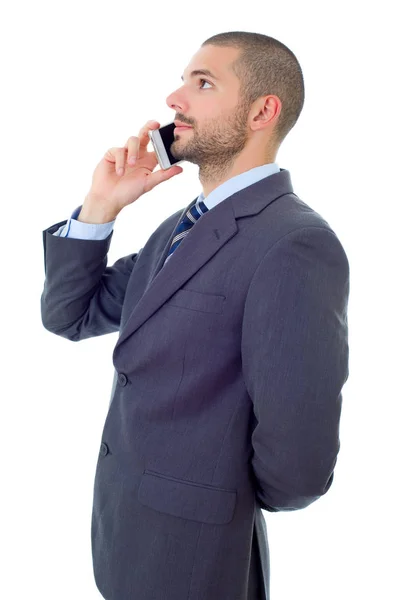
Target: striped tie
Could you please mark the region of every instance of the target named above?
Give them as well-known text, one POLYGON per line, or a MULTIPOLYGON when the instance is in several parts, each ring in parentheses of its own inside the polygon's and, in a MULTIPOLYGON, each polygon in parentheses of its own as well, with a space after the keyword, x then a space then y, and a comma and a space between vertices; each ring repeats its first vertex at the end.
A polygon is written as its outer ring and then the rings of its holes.
POLYGON ((208 209, 203 201, 198 201, 200 202, 196 203, 189 208, 181 222, 176 229, 167 258, 171 255, 178 246, 183 239, 188 233, 194 224, 208 209))

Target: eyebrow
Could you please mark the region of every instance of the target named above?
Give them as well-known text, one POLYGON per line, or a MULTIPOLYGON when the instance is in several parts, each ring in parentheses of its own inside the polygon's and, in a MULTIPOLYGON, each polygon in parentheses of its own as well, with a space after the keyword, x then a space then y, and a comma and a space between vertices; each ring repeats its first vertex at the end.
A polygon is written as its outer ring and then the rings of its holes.
MULTIPOLYGON (((220 80, 207 69, 199 69, 197 70, 193 70, 190 75, 190 77, 193 77, 197 75, 204 75, 213 79, 217 81, 219 81, 220 80)), ((183 76, 182 74, 181 78, 182 82, 184 80, 183 76)))

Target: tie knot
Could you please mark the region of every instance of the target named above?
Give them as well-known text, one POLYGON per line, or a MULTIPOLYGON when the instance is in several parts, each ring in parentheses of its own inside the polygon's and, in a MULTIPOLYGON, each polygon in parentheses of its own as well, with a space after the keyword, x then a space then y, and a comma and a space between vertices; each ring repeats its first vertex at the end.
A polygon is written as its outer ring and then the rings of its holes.
POLYGON ((189 208, 186 214, 186 217, 193 222, 198 220, 204 213, 208 211, 208 209, 202 200, 197 203, 197 201, 193 206, 189 208))

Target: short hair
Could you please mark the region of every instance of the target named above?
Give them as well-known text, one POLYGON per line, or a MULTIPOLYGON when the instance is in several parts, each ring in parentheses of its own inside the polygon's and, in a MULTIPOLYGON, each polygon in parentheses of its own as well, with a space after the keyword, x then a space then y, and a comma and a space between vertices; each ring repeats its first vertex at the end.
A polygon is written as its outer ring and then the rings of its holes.
POLYGON ((280 145, 283 140, 296 123, 302 110, 304 102, 304 81, 301 67, 294 53, 286 46, 275 38, 258 33, 238 31, 219 33, 205 40, 201 46, 211 45, 236 48, 241 50, 240 55, 230 66, 240 82, 240 101, 249 106, 259 97, 272 94, 278 96, 282 105, 281 111, 271 136, 273 143, 280 145))

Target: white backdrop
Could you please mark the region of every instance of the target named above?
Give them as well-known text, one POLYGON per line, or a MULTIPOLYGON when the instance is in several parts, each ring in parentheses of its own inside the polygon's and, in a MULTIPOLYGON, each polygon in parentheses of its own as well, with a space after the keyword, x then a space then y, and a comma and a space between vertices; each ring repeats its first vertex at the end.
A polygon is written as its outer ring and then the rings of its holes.
MULTIPOLYGON (((256 31, 279 39, 295 53, 303 69, 306 95, 303 113, 278 152, 276 163, 290 171, 295 193, 328 221, 344 245, 350 264, 349 336, 351 373, 343 389, 340 450, 333 485, 326 495, 302 511, 265 513, 271 554, 271 600, 398 599, 399 527, 398 445, 399 351, 398 141, 399 63, 398 22, 394 19, 395 2, 281 2, 223 3, 141 3, 116 1, 112 2, 18 2, 0 9, 0 35, 2 70, 0 158, 3 208, 1 221, 3 353, 1 387, 1 563, 0 596, 5 599, 100 600, 91 564, 90 527, 94 475, 104 421, 108 409, 113 375, 112 353, 118 334, 72 343, 43 329, 39 304, 44 282, 43 229, 68 218, 89 191, 93 170, 109 147, 121 146, 151 118, 165 124, 176 116, 166 103, 167 96, 182 84, 180 76, 203 41, 216 33, 235 30, 256 31)), ((107 264, 141 248, 159 224, 201 193, 197 166, 183 161, 184 173, 162 184, 123 210, 117 219, 107 264)))

